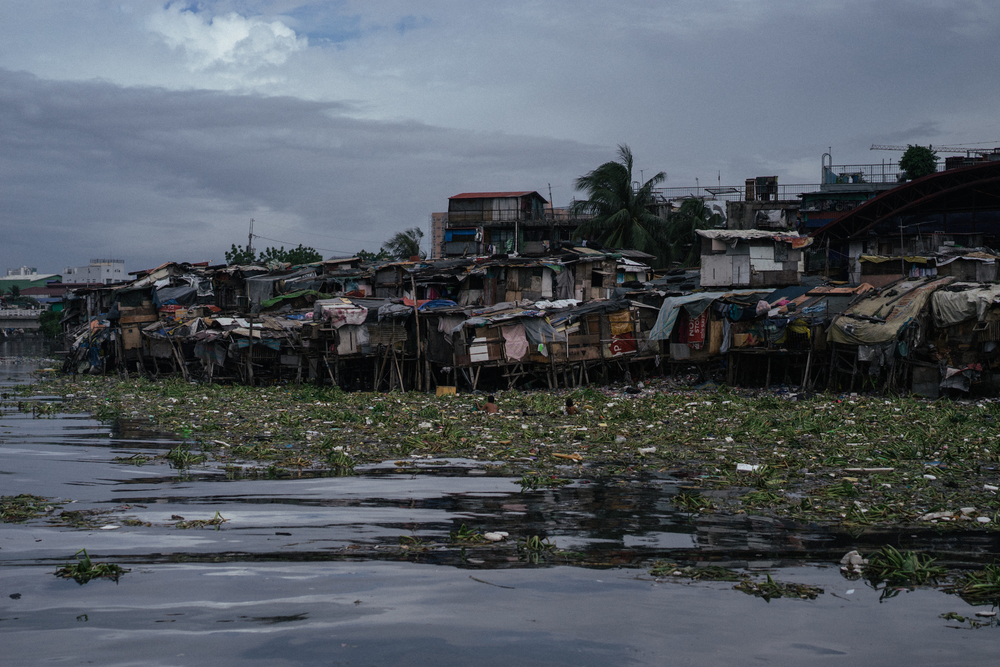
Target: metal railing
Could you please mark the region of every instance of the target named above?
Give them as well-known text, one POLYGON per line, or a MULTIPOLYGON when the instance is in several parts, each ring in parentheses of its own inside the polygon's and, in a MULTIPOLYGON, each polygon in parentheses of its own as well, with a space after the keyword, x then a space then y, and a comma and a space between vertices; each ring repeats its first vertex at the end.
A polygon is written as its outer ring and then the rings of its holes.
MULTIPOLYGON (((728 186, 721 185, 660 188, 653 191, 656 196, 666 201, 671 201, 693 197, 719 201, 747 201, 747 187, 746 183, 738 185, 728 186)), ((798 201, 799 195, 810 192, 817 192, 820 188, 819 184, 773 184, 768 186, 771 190, 770 201, 798 201)), ((763 200, 754 189, 752 200, 757 201, 763 200)))
POLYGON ((875 164, 847 165, 827 165, 823 167, 823 180, 825 185, 842 184, 897 184, 904 170, 900 169, 898 163, 888 162, 889 163, 875 164))

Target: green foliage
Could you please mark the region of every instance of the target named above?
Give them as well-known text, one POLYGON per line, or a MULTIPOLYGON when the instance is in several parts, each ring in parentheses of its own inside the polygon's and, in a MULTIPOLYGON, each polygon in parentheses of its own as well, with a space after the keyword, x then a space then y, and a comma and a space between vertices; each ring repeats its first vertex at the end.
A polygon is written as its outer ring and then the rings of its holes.
POLYGON ((750 595, 763 598, 767 603, 772 599, 783 598, 815 599, 825 591, 821 588, 815 587, 802 584, 775 582, 769 573, 764 582, 756 582, 749 580, 745 580, 738 584, 734 588, 750 595))
POLYGON ((668 262, 676 263, 683 267, 696 266, 700 259, 700 245, 696 230, 720 227, 725 219, 718 213, 714 213, 707 207, 702 199, 692 198, 684 201, 677 212, 668 216, 665 233, 665 248, 668 262))
POLYGON ((109 578, 117 583, 120 576, 130 571, 116 564, 104 563, 93 563, 86 550, 82 549, 75 554, 78 558, 78 562, 74 564, 68 564, 53 573, 60 578, 73 578, 80 586, 95 578, 109 578))
POLYGON ((369 252, 363 249, 355 254, 359 259, 365 262, 374 262, 383 261, 391 259, 389 253, 383 248, 376 253, 369 252))
POLYGON ((424 234, 422 230, 418 227, 414 227, 395 234, 387 241, 382 246, 382 252, 386 252, 391 259, 407 260, 414 255, 423 258, 427 255, 420 250, 420 244, 424 234))
POLYGON ((39 318, 40 330, 45 337, 49 339, 56 339, 62 335, 62 328, 60 322, 62 313, 50 310, 46 310, 40 314, 39 318))
POLYGON ((927 175, 937 172, 937 156, 931 147, 926 147, 913 145, 909 145, 899 162, 900 168, 904 170, 906 174, 906 178, 910 180, 917 179, 927 175))
POLYGON ((230 251, 224 253, 228 264, 244 265, 260 263, 265 264, 272 262, 282 262, 296 265, 322 261, 322 255, 313 248, 304 246, 300 244, 296 247, 286 251, 283 245, 279 248, 269 247, 259 253, 259 257, 254 255, 251 249, 233 244, 230 251))
POLYGON ((538 564, 547 560, 547 558, 555 553, 556 549, 556 545, 550 540, 537 535, 531 535, 517 541, 517 549, 521 557, 525 560, 534 564, 538 564))
POLYGON ((43 515, 52 509, 46 498, 29 494, 22 494, 15 496, 6 496, 0 497, 0 522, 11 523, 20 523, 43 515))
POLYGON ((864 570, 864 577, 876 585, 884 581, 893 584, 923 585, 934 582, 946 574, 945 568, 934 565, 935 559, 929 556, 911 551, 901 552, 894 547, 886 545, 879 553, 872 556, 864 570))
POLYGON ((227 264, 234 265, 247 265, 256 263, 256 257, 251 249, 233 244, 230 251, 226 251, 225 255, 227 264))
POLYGON ((659 560, 655 562, 649 572, 651 576, 658 577, 670 576, 687 578, 696 581, 740 581, 746 578, 746 575, 742 575, 730 569, 719 566, 681 566, 675 562, 659 560))
POLYGON ((608 162, 576 180, 576 189, 586 192, 587 199, 572 202, 570 209, 573 216, 590 215, 594 217, 583 222, 576 230, 576 234, 596 240, 608 247, 636 249, 658 255, 662 252, 666 231, 666 222, 653 212, 656 205, 652 188, 666 180, 666 174, 661 171, 643 184, 637 190, 633 190, 633 156, 628 146, 623 144, 619 146, 619 161, 608 162))
POLYGON ((304 247, 301 243, 296 247, 286 251, 283 246, 277 249, 273 247, 269 247, 260 253, 260 259, 265 263, 275 261, 288 263, 292 265, 299 265, 322 261, 322 255, 313 248, 309 247, 304 247))
POLYGON ((480 543, 486 540, 479 531, 469 528, 463 523, 457 531, 452 531, 450 534, 450 539, 452 542, 463 543, 480 543))
POLYGON ((990 565, 986 565, 983 570, 969 572, 963 575, 948 589, 948 593, 956 593, 971 604, 977 604, 996 603, 1000 602, 1000 565, 995 563, 990 565))
POLYGON ((179 529, 202 528, 209 526, 214 526, 216 530, 220 530, 221 525, 227 521, 218 510, 212 519, 179 520, 174 526, 179 529))
POLYGON ((533 472, 523 474, 521 478, 518 482, 521 485, 522 491, 550 488, 558 488, 570 484, 572 480, 564 478, 560 478, 554 475, 543 475, 533 472))

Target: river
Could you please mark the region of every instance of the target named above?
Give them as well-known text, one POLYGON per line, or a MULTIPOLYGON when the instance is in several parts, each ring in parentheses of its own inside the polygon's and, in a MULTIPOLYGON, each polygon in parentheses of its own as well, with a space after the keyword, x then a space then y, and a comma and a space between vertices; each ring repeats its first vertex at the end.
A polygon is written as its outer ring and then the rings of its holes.
MULTIPOLYGON (((996 664, 995 621, 976 629, 940 615, 988 610, 931 587, 891 596, 839 574, 838 558, 853 547, 870 550, 885 541, 979 563, 996 551, 996 539, 982 536, 966 539, 930 531, 855 537, 816 529, 795 529, 765 518, 690 516, 670 502, 681 481, 654 477, 635 483, 581 484, 554 490, 522 491, 517 479, 495 475, 481 461, 424 460, 359 468, 353 476, 250 480, 210 467, 173 468, 161 460, 136 466, 128 457, 162 455, 182 441, 171 434, 148 432, 131 423, 103 424, 86 415, 31 411, 30 405, 55 402, 41 391, 29 400, 6 398, 0 411, 0 489, 2 495, 35 494, 63 504, 47 517, 0 525, 0 642, 4 665, 75 664, 124 665, 597 665, 866 664, 905 665, 996 664), (727 583, 650 576, 648 567, 657 560, 709 562, 823 588, 816 600, 752 598, 727 583), (115 562, 130 570, 116 582, 100 579, 82 585, 52 575, 84 547, 95 561, 115 562), (508 532, 503 542, 457 544, 451 537, 464 530, 508 532), (555 546, 553 550, 518 551, 516 541, 536 534, 555 546), (217 517, 225 522, 198 526, 217 517)), ((0 349, 0 387, 30 382, 38 365, 29 346, 0 349)))

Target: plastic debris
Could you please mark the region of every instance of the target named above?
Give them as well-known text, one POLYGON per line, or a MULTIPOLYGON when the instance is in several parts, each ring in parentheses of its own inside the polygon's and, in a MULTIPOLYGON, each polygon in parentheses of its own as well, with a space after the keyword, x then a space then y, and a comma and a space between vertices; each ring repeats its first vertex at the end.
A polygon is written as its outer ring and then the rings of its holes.
POLYGON ((489 532, 483 533, 483 537, 486 541, 491 542, 499 542, 505 540, 509 536, 509 532, 499 531, 494 532, 489 532))
POLYGON ((868 559, 863 558, 857 550, 852 550, 843 556, 840 562, 841 566, 841 572, 847 575, 860 576, 864 566, 868 564, 868 559))
POLYGON ((738 472, 754 472, 760 470, 762 466, 757 464, 738 463, 736 467, 738 472))

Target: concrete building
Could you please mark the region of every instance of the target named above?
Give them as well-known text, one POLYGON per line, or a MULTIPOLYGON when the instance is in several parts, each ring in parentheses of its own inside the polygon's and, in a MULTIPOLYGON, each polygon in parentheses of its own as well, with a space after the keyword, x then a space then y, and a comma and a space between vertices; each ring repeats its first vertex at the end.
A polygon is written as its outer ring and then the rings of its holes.
POLYGON ((696 230, 701 239, 701 287, 777 287, 798 285, 803 267, 802 262, 802 250, 813 241, 808 237, 801 237, 796 233, 786 234, 764 230, 696 230))
POLYGON ((68 281, 79 283, 92 283, 110 284, 127 280, 124 260, 114 259, 91 259, 89 265, 80 267, 67 267, 63 274, 68 281))
POLYGON ((19 291, 31 287, 43 287, 49 282, 60 282, 63 278, 58 274, 38 274, 36 268, 24 266, 12 269, 8 268, 6 276, 0 278, 0 292, 5 293, 10 293, 13 287, 17 287, 19 291))

